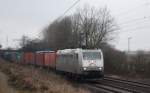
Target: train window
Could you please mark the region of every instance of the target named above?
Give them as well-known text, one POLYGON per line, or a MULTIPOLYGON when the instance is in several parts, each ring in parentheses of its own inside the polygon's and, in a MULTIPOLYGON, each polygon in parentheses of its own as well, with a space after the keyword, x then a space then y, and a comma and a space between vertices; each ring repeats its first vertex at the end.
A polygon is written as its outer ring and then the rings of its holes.
POLYGON ((101 56, 100 52, 83 52, 83 59, 88 60, 92 60, 101 59, 101 56))

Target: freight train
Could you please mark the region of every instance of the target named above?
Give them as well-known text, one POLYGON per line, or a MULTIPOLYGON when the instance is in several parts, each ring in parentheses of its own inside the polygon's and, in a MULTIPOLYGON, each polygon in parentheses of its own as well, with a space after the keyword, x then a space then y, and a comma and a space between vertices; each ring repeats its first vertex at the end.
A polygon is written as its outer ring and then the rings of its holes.
POLYGON ((38 66, 45 67, 49 68, 59 73, 70 76, 74 78, 82 78, 80 77, 89 78, 99 78, 103 77, 104 73, 104 65, 103 54, 101 50, 99 49, 82 49, 79 48, 75 49, 70 49, 58 50, 57 52, 53 51, 46 51, 28 52, 5 52, 4 57, 4 58, 8 59, 13 62, 17 62, 21 64, 30 64, 38 66))

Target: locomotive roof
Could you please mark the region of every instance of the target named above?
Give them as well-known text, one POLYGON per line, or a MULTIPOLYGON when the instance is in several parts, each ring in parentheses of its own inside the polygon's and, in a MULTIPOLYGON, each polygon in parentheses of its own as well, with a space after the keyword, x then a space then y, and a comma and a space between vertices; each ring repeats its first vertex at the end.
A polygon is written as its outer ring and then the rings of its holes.
POLYGON ((65 49, 63 50, 58 50, 57 53, 60 54, 72 54, 77 52, 77 49, 65 49))
POLYGON ((57 54, 72 54, 77 53, 83 51, 95 51, 95 52, 100 49, 84 49, 78 48, 76 49, 69 49, 59 50, 58 49, 57 54))
POLYGON ((38 51, 35 53, 45 53, 52 52, 56 52, 54 51, 38 51))

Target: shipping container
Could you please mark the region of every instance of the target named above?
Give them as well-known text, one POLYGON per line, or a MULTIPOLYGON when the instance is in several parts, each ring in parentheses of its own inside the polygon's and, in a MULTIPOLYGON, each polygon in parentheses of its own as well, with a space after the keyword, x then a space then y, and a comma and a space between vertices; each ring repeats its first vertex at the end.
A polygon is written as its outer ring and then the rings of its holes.
POLYGON ((12 62, 16 62, 17 58, 16 57, 16 52, 11 52, 11 60, 12 62))
POLYGON ((24 52, 22 56, 22 60, 23 64, 34 64, 35 62, 35 53, 33 52, 24 52))
POLYGON ((45 52, 44 55, 45 60, 44 61, 44 66, 49 67, 53 69, 55 69, 56 65, 55 61, 56 63, 56 53, 53 51, 49 51, 51 52, 45 52))
POLYGON ((4 59, 8 61, 12 61, 12 53, 10 52, 5 52, 3 56, 4 59))
POLYGON ((36 65, 40 66, 44 66, 44 53, 42 52, 36 52, 36 65))
POLYGON ((53 51, 39 51, 37 52, 36 53, 36 64, 40 66, 48 67, 54 69, 55 69, 56 64, 55 66, 56 57, 56 53, 53 51))
POLYGON ((19 63, 21 58, 21 52, 11 52, 11 61, 19 63))

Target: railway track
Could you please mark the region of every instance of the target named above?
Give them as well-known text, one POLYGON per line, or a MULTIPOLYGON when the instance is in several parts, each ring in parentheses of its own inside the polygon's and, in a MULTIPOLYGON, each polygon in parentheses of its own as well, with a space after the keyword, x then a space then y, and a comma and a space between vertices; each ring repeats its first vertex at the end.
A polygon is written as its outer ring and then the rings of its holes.
POLYGON ((95 93, 100 93, 98 92, 104 93, 102 92, 107 93, 150 93, 150 84, 145 83, 141 82, 132 81, 128 80, 115 78, 109 77, 104 77, 103 80, 100 80, 90 81, 86 84, 85 84, 87 88, 88 86, 89 90, 90 88, 96 91, 92 91, 95 93))

